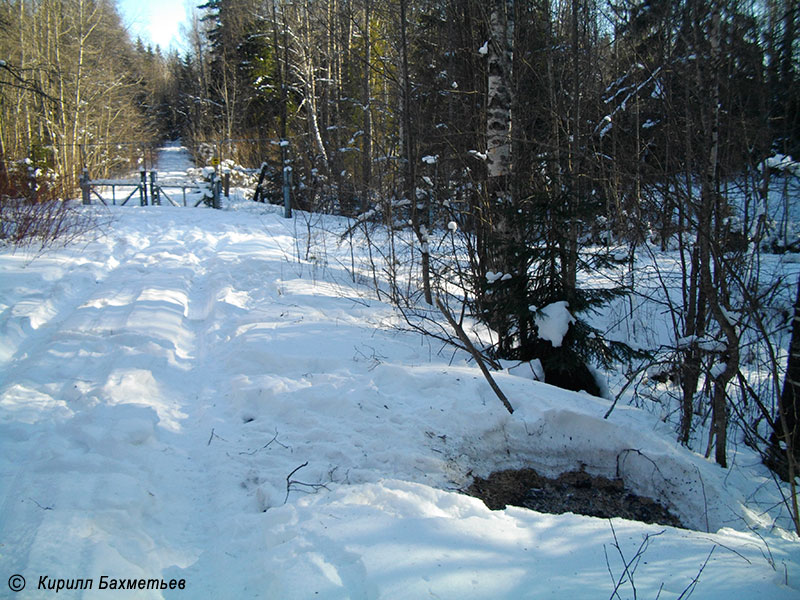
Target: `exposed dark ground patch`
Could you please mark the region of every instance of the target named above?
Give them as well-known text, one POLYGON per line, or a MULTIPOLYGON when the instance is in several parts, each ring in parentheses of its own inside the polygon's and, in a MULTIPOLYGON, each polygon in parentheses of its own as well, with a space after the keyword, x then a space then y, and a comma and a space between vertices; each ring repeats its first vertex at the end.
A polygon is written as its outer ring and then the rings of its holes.
POLYGON ((631 520, 685 528, 678 518, 652 499, 635 495, 626 490, 621 479, 613 480, 579 471, 566 472, 555 478, 549 478, 541 475, 532 469, 509 470, 492 473, 487 479, 477 478, 465 492, 480 499, 492 510, 504 509, 508 504, 547 513, 560 514, 568 512, 603 518, 619 517, 631 520))

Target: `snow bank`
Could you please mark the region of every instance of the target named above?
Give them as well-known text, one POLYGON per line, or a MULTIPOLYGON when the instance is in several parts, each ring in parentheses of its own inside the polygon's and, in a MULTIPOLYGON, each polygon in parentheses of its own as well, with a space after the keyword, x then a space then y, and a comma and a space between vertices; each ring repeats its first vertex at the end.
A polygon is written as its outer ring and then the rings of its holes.
MULTIPOLYGON (((639 596, 678 597, 713 551, 696 590, 699 598, 759 597, 795 598, 800 587, 800 545, 751 504, 757 494, 765 505, 776 499, 758 466, 724 471, 678 446, 667 426, 636 409, 618 407, 610 420, 602 420, 608 401, 562 390, 506 372, 496 376, 517 411, 511 416, 503 409, 467 355, 439 357, 428 340, 385 326, 396 318, 390 307, 374 301, 336 260, 297 260, 298 228, 265 205, 240 204, 223 211, 162 207, 109 207, 115 222, 103 238, 73 250, 56 250, 34 261, 0 251, 0 553, 0 572, 24 575, 33 589, 39 577, 185 578, 187 591, 143 591, 135 597, 283 598, 520 598, 609 596, 622 569, 609 521, 574 515, 547 515, 515 508, 492 512, 476 500, 457 493, 475 475, 526 465, 551 474, 583 467, 591 473, 622 477, 634 492, 664 498, 695 532, 612 520, 621 549, 629 560, 647 535, 655 536, 635 575, 639 596)), ((109 597, 96 588, 76 597, 109 597)), ((326 229, 346 226, 329 218, 326 229)))

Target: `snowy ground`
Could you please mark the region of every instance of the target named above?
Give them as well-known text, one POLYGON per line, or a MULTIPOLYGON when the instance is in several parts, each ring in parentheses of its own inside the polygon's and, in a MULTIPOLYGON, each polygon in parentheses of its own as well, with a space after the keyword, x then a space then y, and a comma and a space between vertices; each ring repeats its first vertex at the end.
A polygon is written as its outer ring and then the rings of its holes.
MULTIPOLYGON (((66 598, 517 598, 611 598, 625 567, 649 535, 647 548, 618 590, 619 598, 686 598, 696 578, 693 598, 797 598, 800 593, 800 544, 775 521, 779 492, 755 457, 742 456, 728 472, 675 444, 673 431, 647 413, 621 406, 604 422, 608 401, 559 390, 506 372, 496 378, 517 410, 509 416, 466 355, 452 357, 418 335, 395 330, 392 310, 355 285, 335 260, 297 260, 298 232, 306 230, 302 215, 287 221, 269 206, 234 203, 225 210, 164 207, 108 207, 113 222, 99 239, 36 258, 0 250, 0 597, 6 597, 6 578, 19 573, 28 581, 18 598, 51 597, 56 591, 36 590, 41 579, 92 579, 93 590, 58 592, 66 598), (493 512, 455 490, 496 469, 525 465, 553 474, 581 467, 600 475, 620 473, 632 490, 665 499, 691 530, 571 515, 554 516, 516 508, 493 512), (97 589, 101 578, 185 579, 185 590, 119 591, 97 589)), ((180 171, 185 158, 171 152, 168 170, 180 171)))

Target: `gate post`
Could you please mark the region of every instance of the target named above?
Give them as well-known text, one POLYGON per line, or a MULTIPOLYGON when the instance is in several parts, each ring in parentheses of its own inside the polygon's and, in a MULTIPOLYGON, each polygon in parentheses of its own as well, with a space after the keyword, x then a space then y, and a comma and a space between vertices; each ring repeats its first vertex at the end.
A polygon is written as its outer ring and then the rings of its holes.
POLYGON ((221 209, 221 202, 222 182, 216 173, 212 173, 211 179, 212 197, 212 207, 216 209, 221 209))
POLYGON ((81 174, 80 179, 80 185, 82 192, 82 205, 91 205, 90 192, 89 177, 88 168, 84 167, 81 174))
POLYGON ((145 170, 140 171, 140 179, 141 179, 139 188, 140 194, 140 202, 141 206, 147 206, 148 203, 147 198, 147 174, 145 170))
POLYGON ((285 165, 283 169, 283 187, 284 209, 284 217, 288 219, 292 217, 292 211, 290 193, 292 167, 289 165, 285 165))
POLYGON ((157 179, 157 171, 150 171, 150 181, 151 203, 153 205, 160 205, 160 198, 159 189, 156 183, 157 179))
POLYGON ((283 166, 283 188, 284 210, 284 217, 288 219, 292 217, 292 213, 290 192, 292 167, 289 163, 288 152, 289 140, 281 140, 280 144, 281 148, 283 166))
POLYGON ((255 202, 265 202, 265 195, 262 188, 262 185, 267 175, 268 167, 267 162, 263 162, 261 166, 258 182, 254 193, 253 200, 255 202))

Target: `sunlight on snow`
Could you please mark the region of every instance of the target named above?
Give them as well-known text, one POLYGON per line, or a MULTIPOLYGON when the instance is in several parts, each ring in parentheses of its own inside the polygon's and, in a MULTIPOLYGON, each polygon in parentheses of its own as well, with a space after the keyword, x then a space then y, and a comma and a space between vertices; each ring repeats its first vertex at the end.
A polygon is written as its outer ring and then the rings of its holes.
POLYGON ((133 404, 151 407, 157 412, 162 426, 177 433, 181 430, 180 421, 187 417, 176 398, 167 398, 150 371, 139 369, 117 369, 111 373, 103 389, 108 398, 111 405, 124 404, 133 404))
MULTIPOLYGON (((0 471, 10 485, 0 485, 0 537, 13 552, 0 553, 0 565, 9 573, 58 572, 58 576, 186 577, 191 597, 330 598, 471 598, 515 600, 522 598, 606 598, 647 535, 653 536, 634 573, 640 597, 679 597, 715 547, 694 595, 701 598, 795 598, 799 586, 797 539, 780 530, 778 490, 749 448, 738 446, 735 468, 725 471, 677 445, 672 431, 654 415, 622 404, 604 421, 609 400, 563 391, 505 371, 494 376, 516 408, 512 416, 502 408, 466 352, 453 353, 405 329, 406 321, 373 295, 367 249, 355 231, 353 247, 341 242, 351 222, 328 215, 285 220, 277 208, 245 201, 240 189, 222 211, 169 207, 112 206, 101 209, 114 218, 107 232, 75 250, 56 250, 32 263, 0 251, 0 354, 7 357, 0 374, 0 471), (670 501, 697 531, 566 514, 552 515, 514 507, 492 512, 480 500, 459 494, 472 475, 527 465, 554 474, 574 468, 623 478, 627 487, 670 501)), ((167 170, 185 174, 189 153, 175 145, 165 150, 167 170)), ((662 316, 654 302, 638 312, 657 340, 662 316)), ((636 286, 648 286, 647 261, 637 256, 636 286)), ((606 270, 588 276, 590 287, 601 287, 606 270)), ((600 318, 601 329, 620 320, 609 312, 600 318)), ((627 584, 618 596, 632 597, 627 584)))
POLYGON ((311 563, 320 569, 324 576, 336 586, 344 586, 343 582, 336 569, 331 563, 327 562, 321 554, 315 552, 308 555, 308 556, 311 563))
POLYGON ((12 309, 10 314, 14 317, 20 317, 27 318, 30 325, 34 330, 45 324, 58 313, 52 301, 49 300, 37 299, 29 301, 23 301, 17 304, 12 309))
POLYGON ((51 419, 55 417, 67 418, 72 416, 73 412, 64 400, 57 399, 37 389, 21 384, 14 384, 0 396, 0 407, 14 417, 14 419, 27 424, 32 424, 44 419, 51 419))

